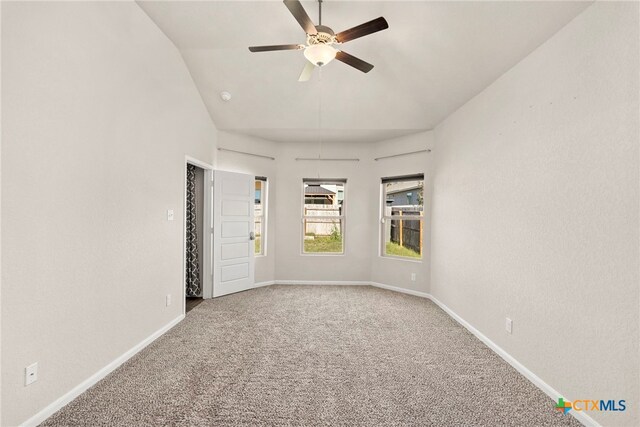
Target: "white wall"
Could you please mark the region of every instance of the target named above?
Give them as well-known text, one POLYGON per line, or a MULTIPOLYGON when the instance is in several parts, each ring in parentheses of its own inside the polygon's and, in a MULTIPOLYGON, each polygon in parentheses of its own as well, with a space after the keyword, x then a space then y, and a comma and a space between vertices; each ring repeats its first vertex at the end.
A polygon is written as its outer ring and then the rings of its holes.
POLYGON ((370 173, 373 161, 368 152, 371 146, 366 144, 323 143, 321 152, 319 143, 280 143, 277 156, 278 178, 278 198, 276 202, 276 216, 275 220, 277 239, 276 279, 280 281, 335 281, 348 282, 369 281, 371 276, 371 265, 370 248, 375 244, 371 232, 376 226, 370 214, 374 195, 370 193, 370 173), (346 178, 345 201, 346 223, 344 233, 345 255, 302 255, 302 178, 346 178), (319 152, 325 158, 360 158, 360 162, 328 161, 295 161, 296 157, 318 157, 319 152))
POLYGON ((277 145, 278 197, 275 221, 278 246, 278 253, 276 261, 276 279, 280 281, 343 282, 373 282, 424 292, 429 292, 429 239, 430 209, 425 214, 425 256, 422 262, 409 261, 379 256, 380 177, 424 173, 426 182, 425 201, 427 207, 430 201, 430 154, 426 153, 375 161, 376 157, 403 153, 429 148, 433 143, 432 132, 418 134, 378 143, 324 143, 321 148, 319 143, 304 144, 290 143, 277 145), (347 178, 346 199, 345 255, 302 255, 301 203, 303 178, 347 178), (318 157, 319 152, 325 158, 359 158, 359 162, 325 161, 295 161, 297 157, 318 157), (416 281, 411 281, 411 273, 416 273, 416 281))
MULTIPOLYGON (((419 173, 424 173, 425 177, 424 200, 423 250, 423 258, 420 262, 380 256, 380 245, 377 239, 370 249, 370 255, 373 260, 371 264, 371 281, 378 283, 426 293, 429 293, 431 251, 430 246, 431 203, 432 175, 433 170, 431 153, 420 153, 411 155, 384 159, 373 162, 370 174, 368 191, 372 194, 371 220, 375 228, 372 229, 378 239, 380 231, 379 220, 381 202, 380 197, 381 190, 380 186, 382 177, 397 176, 419 173), (416 273, 416 281, 411 281, 411 273, 416 273)), ((374 158, 433 148, 433 134, 431 131, 380 142, 374 145, 372 152, 374 158)))
POLYGON ((174 46, 133 2, 86 2, 54 3, 2 2, 3 124, 2 128, 2 377, 3 425, 18 425, 182 313, 183 277, 183 242, 184 154, 212 163, 216 132, 180 56, 174 46), (39 381, 30 386, 23 386, 24 367, 39 362, 39 381), (175 222, 166 221, 166 209, 175 210, 175 222), (165 308, 165 294, 173 294, 174 304, 165 308))
POLYGON ((624 413, 589 413, 604 425, 639 425, 638 317, 639 305, 639 102, 639 41, 638 2, 616 3, 603 2, 592 5, 557 34, 436 128, 432 239, 432 294, 569 399, 626 399, 629 409, 624 413), (513 335, 505 333, 506 316, 513 319, 513 335))
MULTIPOLYGON (((273 160, 249 155, 223 151, 218 151, 216 169, 267 177, 267 218, 266 255, 256 256, 255 263, 255 280, 256 284, 273 281, 275 277, 276 242, 277 242, 275 222, 276 215, 275 211, 277 190, 277 163, 273 160)), ((271 157, 277 158, 277 144, 273 142, 248 136, 220 131, 218 135, 218 147, 271 157)))
MULTIPOLYGON (((2 7, 3 115, 1 172, 2 234, 2 426, 22 422, 180 314, 181 304, 164 307, 165 294, 182 295, 184 154, 215 165, 220 169, 268 176, 270 182, 268 256, 256 259, 256 280, 371 281, 431 293, 568 398, 639 400, 638 383, 638 207, 638 3, 597 3, 443 123, 434 131, 375 144, 323 144, 322 157, 360 157, 358 163, 294 161, 295 157, 317 157, 319 144, 282 144, 221 132, 219 146, 277 157, 276 162, 222 151, 214 164, 215 130, 177 50, 133 3, 4 3, 2 7), (424 172, 426 177, 425 260, 420 264, 378 257, 379 177, 424 172), (301 256, 301 181, 307 177, 347 178, 345 256, 301 256), (40 365, 40 381, 24 388, 23 368, 36 360, 40 365), (435 152, 374 162, 374 157, 431 147, 435 138, 435 152), (514 319, 514 335, 504 333, 504 316, 514 319), (166 208, 176 211, 175 222, 166 222, 166 208)), ((594 414, 603 424, 638 425, 637 407, 624 414, 594 414)))
POLYGON ((424 168, 431 155, 426 153, 374 162, 375 157, 415 151, 432 146, 432 133, 428 132, 375 144, 347 143, 320 144, 277 143, 227 132, 219 132, 218 145, 224 148, 275 157, 276 161, 230 152, 218 151, 217 169, 267 176, 269 180, 268 237, 267 257, 256 257, 256 282, 282 281, 347 282, 367 282, 371 280, 385 284, 425 292, 429 291, 429 209, 425 218, 425 259, 420 263, 409 261, 379 257, 379 235, 380 177, 424 172, 427 177, 426 201, 430 200, 430 167, 424 168), (347 178, 345 245, 345 255, 301 255, 301 208, 302 178, 327 178, 347 178), (320 149, 324 158, 359 158, 360 162, 322 162, 296 161, 295 157, 317 157, 320 149), (416 273, 416 282, 410 280, 411 273, 416 273))

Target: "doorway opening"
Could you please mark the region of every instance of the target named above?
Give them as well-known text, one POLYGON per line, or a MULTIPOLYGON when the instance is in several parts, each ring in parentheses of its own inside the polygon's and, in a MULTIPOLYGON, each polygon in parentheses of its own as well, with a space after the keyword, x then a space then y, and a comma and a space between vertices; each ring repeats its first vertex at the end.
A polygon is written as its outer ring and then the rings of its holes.
POLYGON ((184 310, 185 314, 201 303, 203 299, 211 297, 211 262, 212 226, 211 222, 212 212, 211 206, 212 194, 211 180, 212 176, 212 170, 210 166, 188 158, 185 164, 185 197, 184 250, 184 310))

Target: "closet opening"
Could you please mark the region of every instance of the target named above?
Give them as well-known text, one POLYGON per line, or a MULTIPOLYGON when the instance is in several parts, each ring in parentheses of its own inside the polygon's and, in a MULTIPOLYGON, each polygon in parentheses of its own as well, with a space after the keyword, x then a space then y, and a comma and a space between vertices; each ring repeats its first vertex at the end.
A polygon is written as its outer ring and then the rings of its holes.
POLYGON ((187 159, 185 179, 184 270, 184 284, 185 314, 192 310, 207 298, 211 298, 211 277, 212 213, 211 205, 212 197, 212 169, 207 165, 187 159))

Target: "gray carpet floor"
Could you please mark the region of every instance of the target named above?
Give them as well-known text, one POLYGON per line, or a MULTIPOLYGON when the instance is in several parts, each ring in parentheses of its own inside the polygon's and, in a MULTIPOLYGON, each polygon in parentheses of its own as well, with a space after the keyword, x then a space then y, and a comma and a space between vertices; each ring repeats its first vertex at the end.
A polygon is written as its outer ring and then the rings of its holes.
POLYGON ((299 426, 330 425, 343 426, 541 426, 580 425, 573 417, 556 412, 552 401, 483 344, 429 300, 366 286, 271 286, 205 301, 188 313, 186 319, 71 403, 44 422, 44 426, 164 426, 286 425, 299 426))

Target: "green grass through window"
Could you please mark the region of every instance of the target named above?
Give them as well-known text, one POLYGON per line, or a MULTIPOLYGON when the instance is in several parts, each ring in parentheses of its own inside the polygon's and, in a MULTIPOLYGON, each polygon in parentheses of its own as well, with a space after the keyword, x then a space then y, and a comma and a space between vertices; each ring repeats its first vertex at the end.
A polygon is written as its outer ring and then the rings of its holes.
POLYGON ((404 257, 412 258, 416 259, 420 259, 421 255, 417 252, 399 245, 395 243, 391 242, 386 242, 386 255, 404 257))
POLYGON ((316 236, 312 239, 304 239, 304 253, 343 253, 342 242, 342 237, 340 236, 337 238, 330 236, 316 236))

